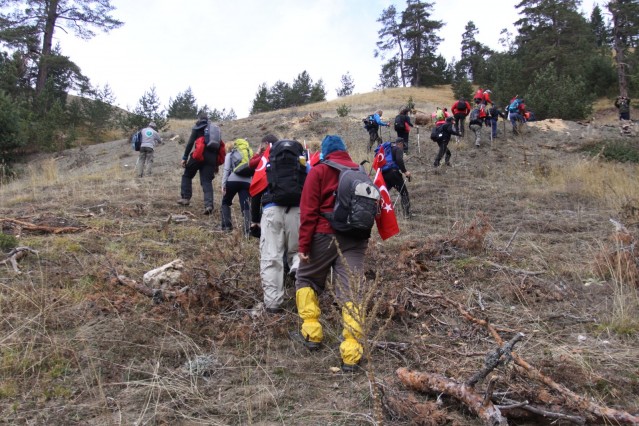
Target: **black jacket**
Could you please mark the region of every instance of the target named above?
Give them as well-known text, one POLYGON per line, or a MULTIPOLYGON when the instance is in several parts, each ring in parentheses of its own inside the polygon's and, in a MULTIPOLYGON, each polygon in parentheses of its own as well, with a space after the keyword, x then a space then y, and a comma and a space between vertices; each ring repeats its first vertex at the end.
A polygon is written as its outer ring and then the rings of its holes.
POLYGON ((442 131, 443 135, 442 138, 442 142, 449 142, 452 135, 461 136, 462 136, 460 132, 455 131, 454 127, 452 123, 446 122, 442 127, 442 131))
MULTIPOLYGON (((192 151, 194 147, 195 140, 200 136, 204 136, 204 131, 209 123, 209 119, 199 119, 192 128, 192 132, 186 145, 185 150, 183 156, 183 160, 187 160, 192 151)), ((204 162, 215 166, 215 170, 217 173, 218 167, 217 160, 218 150, 204 149, 204 162)))

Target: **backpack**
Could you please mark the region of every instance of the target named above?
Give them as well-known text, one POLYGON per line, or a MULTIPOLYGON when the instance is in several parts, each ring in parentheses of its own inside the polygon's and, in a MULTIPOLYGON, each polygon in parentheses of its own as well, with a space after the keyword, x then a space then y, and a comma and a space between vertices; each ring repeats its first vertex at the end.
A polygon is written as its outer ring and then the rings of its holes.
POLYGON ((392 147, 391 142, 385 142, 378 146, 375 150, 375 154, 379 153, 380 149, 383 149, 384 154, 385 162, 384 166, 382 166, 382 172, 392 169, 399 169, 399 167, 393 159, 392 152, 392 147))
POLYGON ((335 194, 335 203, 332 213, 323 213, 322 215, 327 218, 335 231, 356 238, 369 238, 376 217, 379 211, 380 192, 362 166, 354 168, 348 167, 326 159, 323 163, 339 171, 338 185, 335 194))
POLYGON ((431 133, 431 140, 434 142, 443 142, 444 138, 443 124, 432 128, 431 133))
POLYGON ((518 112, 520 102, 522 102, 518 99, 516 99, 509 105, 508 110, 510 113, 518 112))
POLYGON ((363 119, 364 126, 366 130, 370 130, 375 129, 379 127, 377 123, 374 119, 374 115, 369 115, 369 116, 363 119))
POLYGON ((142 136, 141 131, 137 131, 131 138, 131 145, 133 150, 136 151, 140 151, 142 139, 142 136))
POLYGON ((248 163, 253 154, 251 149, 247 141, 243 139, 236 139, 232 154, 231 160, 238 156, 232 155, 236 152, 240 154, 239 158, 232 162, 232 171, 237 175, 243 177, 249 177, 253 175, 255 170, 250 168, 248 165, 248 163))
POLYGON ((479 121, 479 108, 474 108, 470 113, 470 122, 469 124, 473 122, 474 121, 479 121))
POLYGON ((209 122, 204 131, 204 140, 206 149, 213 150, 219 150, 220 146, 220 142, 222 139, 221 132, 220 128, 216 124, 209 122))
POLYGON ((304 156, 305 152, 303 147, 298 141, 292 140, 281 140, 270 147, 269 157, 269 161, 266 166, 266 174, 268 183, 267 192, 263 197, 262 204, 275 203, 281 206, 298 206, 301 198, 302 189, 306 178, 306 166, 301 163, 300 159, 304 156))
POLYGON ((465 112, 467 109, 467 104, 465 101, 461 100, 460 99, 457 103, 456 108, 458 112, 465 112))
POLYGON ((395 120, 394 121, 394 128, 396 132, 405 132, 405 124, 404 126, 405 121, 404 116, 400 114, 401 115, 396 116, 395 120))

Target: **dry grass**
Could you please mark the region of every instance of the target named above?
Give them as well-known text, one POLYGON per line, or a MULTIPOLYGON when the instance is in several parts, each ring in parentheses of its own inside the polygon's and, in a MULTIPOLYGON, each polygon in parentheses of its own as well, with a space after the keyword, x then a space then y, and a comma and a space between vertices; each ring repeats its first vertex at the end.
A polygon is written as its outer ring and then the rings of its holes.
MULTIPOLYGON (((414 177, 409 186, 415 219, 400 221, 401 235, 382 242, 376 235, 371 239, 364 274, 366 369, 375 376, 335 374, 330 368, 339 366, 340 315, 329 292, 319 297, 327 345, 314 354, 288 340, 288 331, 300 327, 293 303, 294 287, 287 281, 287 313, 270 316, 256 309, 261 299, 258 241, 244 239, 238 230, 226 235, 213 231, 220 218, 201 216, 201 191, 196 177, 192 207, 177 207, 183 141, 168 141, 174 134, 187 138, 194 120, 173 123, 157 153, 153 177, 133 179, 135 156, 124 139, 33 159, 24 165, 20 179, 0 185, 0 216, 48 226, 80 226, 84 231, 70 234, 37 233, 3 221, 2 230, 39 253, 20 260, 21 275, 0 264, 0 424, 377 424, 382 417, 387 424, 409 424, 411 412, 437 417, 441 423, 476 425, 476 420, 452 401, 407 392, 394 376, 400 366, 443 374, 464 381, 481 367, 484 354, 495 346, 483 331, 460 317, 458 312, 416 294, 438 291, 461 303, 468 311, 501 327, 527 334, 519 353, 557 381, 600 402, 636 412, 639 408, 635 360, 639 349, 633 292, 635 254, 628 251, 629 242, 597 244, 610 236, 609 218, 621 216, 631 236, 638 232, 635 167, 586 160, 572 151, 563 149, 565 143, 579 144, 580 127, 573 123, 541 123, 545 130, 531 126, 523 138, 508 136, 476 150, 467 139, 451 145, 454 167, 433 170, 434 143, 421 139, 421 155, 410 154, 407 164, 414 177), (191 291, 170 302, 158 303, 116 282, 115 273, 140 281, 144 272, 178 258, 186 261, 182 282, 191 291), (185 215, 186 222, 168 221, 169 215, 185 215), (379 413, 380 402, 394 411, 379 413), (383 384, 384 394, 378 394, 376 382, 383 384)), ((412 96, 421 111, 454 101, 448 87, 434 89, 395 89, 251 117, 223 125, 227 138, 244 137, 254 145, 268 132, 317 143, 328 133, 342 135, 356 161, 372 160, 360 118, 379 106, 389 117, 412 96), (344 102, 354 107, 350 117, 338 118, 334 109, 344 102), (323 117, 308 124, 299 120, 314 109, 323 117)), ((499 390, 507 390, 522 400, 544 400, 540 387, 517 378, 513 369, 500 367, 499 390)), ((218 177, 214 182, 216 205, 221 200, 218 177)), ((588 137, 609 137, 603 127, 588 137)))

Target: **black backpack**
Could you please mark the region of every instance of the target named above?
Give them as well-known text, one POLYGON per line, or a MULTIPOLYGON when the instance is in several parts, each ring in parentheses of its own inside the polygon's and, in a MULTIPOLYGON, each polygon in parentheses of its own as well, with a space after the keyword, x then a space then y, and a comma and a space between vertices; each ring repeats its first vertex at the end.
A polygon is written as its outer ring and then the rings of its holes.
POLYGON ((403 115, 397 115, 395 119, 394 124, 394 128, 396 132, 405 132, 405 119, 403 115))
POLYGON ((434 142, 443 142, 444 138, 443 124, 432 128, 431 133, 431 140, 434 142))
POLYGON ((459 112, 463 112, 467 111, 467 105, 465 101, 459 100, 458 100, 456 108, 459 112))
POLYGON ((364 124, 365 129, 368 130, 376 129, 379 127, 377 123, 374 119, 373 115, 369 115, 369 116, 365 118, 362 120, 364 124))
POLYGON ((299 206, 302 190, 306 177, 306 166, 301 163, 300 159, 304 156, 305 152, 303 147, 298 141, 292 140, 280 140, 270 148, 269 161, 266 167, 266 174, 268 183, 267 192, 261 200, 264 205, 272 202, 282 206, 299 206))
POLYGON ((136 151, 140 151, 142 139, 141 131, 138 131, 132 136, 131 141, 131 145, 133 150, 136 151))
POLYGON ((369 238, 379 210, 379 201, 381 196, 379 191, 361 165, 355 168, 348 167, 326 159, 323 163, 339 171, 338 186, 335 192, 335 205, 332 213, 321 214, 328 219, 332 227, 336 232, 356 238, 369 238))

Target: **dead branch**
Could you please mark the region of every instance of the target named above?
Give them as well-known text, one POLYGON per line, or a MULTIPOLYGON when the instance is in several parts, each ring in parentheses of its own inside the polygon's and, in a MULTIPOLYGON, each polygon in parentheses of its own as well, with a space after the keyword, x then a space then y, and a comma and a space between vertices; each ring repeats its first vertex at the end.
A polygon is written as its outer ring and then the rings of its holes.
POLYGON ((524 333, 517 333, 509 342, 502 346, 498 346, 497 348, 486 355, 484 368, 476 373, 469 379, 466 381, 466 385, 473 387, 479 382, 483 380, 491 372, 498 366, 503 363, 507 362, 511 360, 511 353, 514 347, 514 345, 524 337, 524 333))
POLYGON ((489 400, 484 402, 484 397, 476 392, 473 387, 466 384, 457 382, 435 373, 427 373, 412 371, 405 368, 399 368, 396 373, 402 382, 407 386, 413 389, 423 392, 433 392, 442 393, 461 401, 467 408, 481 419, 485 425, 507 425, 506 419, 502 416, 500 410, 489 400))
POLYGON ((84 231, 84 228, 76 227, 54 227, 42 225, 37 225, 32 223, 20 221, 15 219, 7 218, 0 218, 0 222, 6 222, 11 223, 17 225, 23 229, 31 231, 35 231, 49 233, 57 234, 66 233, 71 233, 84 231))
POLYGON ((550 419, 559 420, 565 420, 580 425, 585 425, 587 420, 583 417, 570 415, 558 412, 555 412, 538 408, 529 404, 528 401, 520 402, 511 401, 509 405, 496 405, 504 415, 509 418, 518 418, 522 416, 517 414, 517 410, 524 410, 535 415, 550 419))
POLYGON ((143 294, 144 295, 153 299, 154 303, 160 303, 167 300, 171 300, 189 291, 189 286, 184 287, 177 291, 172 291, 160 289, 154 289, 142 284, 138 283, 134 280, 119 274, 117 276, 118 283, 133 289, 143 294))
POLYGON ((8 253, 6 258, 0 262, 0 264, 6 264, 10 263, 14 271, 19 274, 22 273, 18 267, 18 263, 21 259, 25 257, 30 253, 38 255, 37 251, 25 246, 21 246, 13 249, 8 253))

